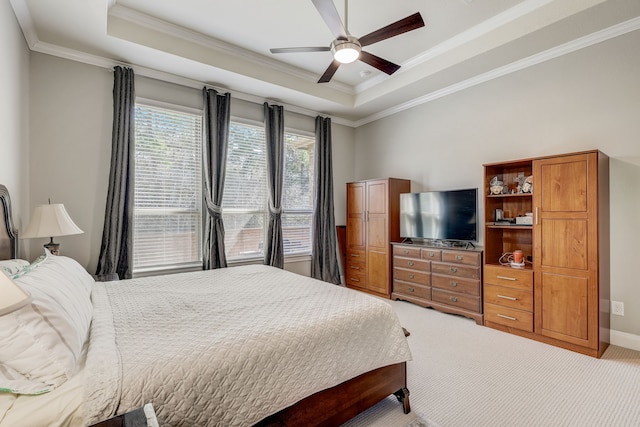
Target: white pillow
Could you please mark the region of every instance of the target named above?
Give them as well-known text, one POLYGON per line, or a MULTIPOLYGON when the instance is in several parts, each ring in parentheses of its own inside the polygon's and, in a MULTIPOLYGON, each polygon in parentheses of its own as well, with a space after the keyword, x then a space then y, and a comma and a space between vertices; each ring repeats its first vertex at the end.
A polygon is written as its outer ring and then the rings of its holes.
POLYGON ((22 271, 25 267, 29 266, 29 262, 25 260, 19 259, 12 259, 8 260, 0 260, 0 268, 10 277, 22 271))
POLYGON ((48 254, 37 263, 32 263, 30 270, 13 280, 16 284, 33 296, 32 303, 18 310, 0 317, 0 390, 21 394, 38 394, 50 391, 59 386, 74 375, 81 355, 83 345, 87 338, 92 315, 92 308, 90 296, 93 279, 80 264, 70 258, 48 254))

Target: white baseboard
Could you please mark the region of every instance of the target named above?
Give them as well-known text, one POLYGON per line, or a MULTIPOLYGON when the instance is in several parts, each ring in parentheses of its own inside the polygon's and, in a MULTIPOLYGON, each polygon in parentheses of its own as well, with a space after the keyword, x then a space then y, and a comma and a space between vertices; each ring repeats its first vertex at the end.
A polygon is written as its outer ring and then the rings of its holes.
POLYGON ((640 351, 640 335, 636 335, 628 333, 615 330, 610 330, 610 340, 612 345, 628 348, 634 350, 640 351))

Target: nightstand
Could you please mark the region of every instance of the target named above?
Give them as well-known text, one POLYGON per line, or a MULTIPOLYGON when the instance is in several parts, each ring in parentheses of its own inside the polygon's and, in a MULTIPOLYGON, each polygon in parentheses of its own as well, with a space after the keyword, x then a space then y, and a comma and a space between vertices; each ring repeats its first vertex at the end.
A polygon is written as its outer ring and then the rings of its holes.
POLYGON ((129 412, 92 425, 89 427, 159 427, 159 426, 152 403, 148 403, 143 406, 145 407, 138 408, 129 412))

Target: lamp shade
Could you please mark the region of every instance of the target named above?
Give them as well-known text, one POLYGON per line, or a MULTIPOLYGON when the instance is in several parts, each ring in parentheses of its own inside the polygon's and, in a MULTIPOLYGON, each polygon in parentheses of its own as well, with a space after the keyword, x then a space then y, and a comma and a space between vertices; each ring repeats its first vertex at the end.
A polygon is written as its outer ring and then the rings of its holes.
POLYGON ((27 238, 54 237, 80 234, 84 232, 72 221, 63 204, 46 204, 37 206, 32 213, 31 219, 26 229, 20 237, 27 238))
POLYGON ((12 281, 4 272, 0 271, 0 316, 7 314, 20 308, 27 304, 31 301, 32 297, 12 281))

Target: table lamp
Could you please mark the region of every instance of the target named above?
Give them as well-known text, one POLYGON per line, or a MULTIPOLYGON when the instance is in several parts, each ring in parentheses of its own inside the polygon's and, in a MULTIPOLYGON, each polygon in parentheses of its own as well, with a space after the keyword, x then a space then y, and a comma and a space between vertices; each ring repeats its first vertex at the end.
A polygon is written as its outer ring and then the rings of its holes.
POLYGON ((35 238, 50 237, 50 242, 44 245, 52 254, 59 255, 59 244, 53 242, 53 237, 80 234, 84 232, 72 221, 63 204, 46 204, 37 206, 34 210, 29 223, 23 234, 19 237, 26 238, 35 238))
POLYGON ((20 308, 29 303, 32 299, 31 295, 23 290, 10 279, 4 272, 0 271, 0 316, 7 314, 20 308))

